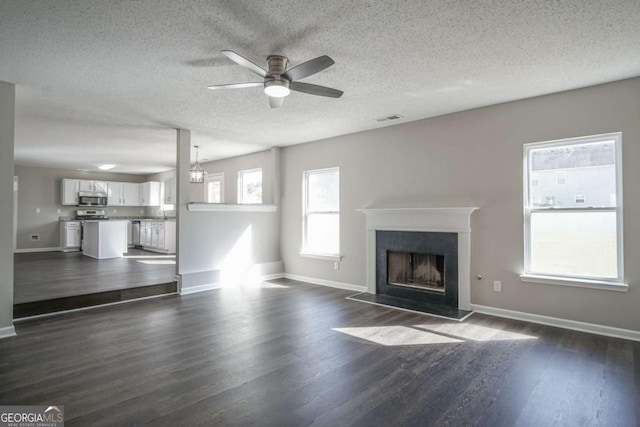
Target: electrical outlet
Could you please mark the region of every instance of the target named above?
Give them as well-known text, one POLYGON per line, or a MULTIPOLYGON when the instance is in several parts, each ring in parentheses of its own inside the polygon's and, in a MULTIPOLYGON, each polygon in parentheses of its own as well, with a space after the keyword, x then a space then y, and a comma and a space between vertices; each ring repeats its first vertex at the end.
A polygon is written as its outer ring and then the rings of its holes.
POLYGON ((40 239, 40 235, 38 234, 31 234, 30 237, 30 241, 39 241, 40 239))
POLYGON ((112 214, 116 214, 117 213, 117 209, 112 209, 112 214))
POLYGON ((140 209, 140 214, 143 214, 144 212, 144 210, 142 209, 140 209))
POLYGON ((502 285, 501 281, 495 280, 493 283, 494 291, 497 292, 501 292, 502 290, 502 285))
POLYGON ((60 214, 61 213, 61 209, 58 208, 57 210, 57 214, 60 214))
POLYGON ((339 270, 340 268, 340 263, 341 262, 338 261, 334 262, 334 268, 335 270, 339 270))
POLYGON ((36 214, 40 214, 41 211, 40 208, 35 208, 35 212, 36 214))

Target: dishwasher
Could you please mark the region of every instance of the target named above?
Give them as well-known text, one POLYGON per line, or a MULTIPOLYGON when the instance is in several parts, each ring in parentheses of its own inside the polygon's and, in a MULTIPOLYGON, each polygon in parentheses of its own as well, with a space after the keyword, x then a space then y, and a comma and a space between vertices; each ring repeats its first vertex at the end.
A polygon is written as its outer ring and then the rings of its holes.
POLYGON ((132 223, 132 241, 133 245, 136 249, 141 247, 140 240, 140 228, 141 222, 138 220, 133 220, 132 223))

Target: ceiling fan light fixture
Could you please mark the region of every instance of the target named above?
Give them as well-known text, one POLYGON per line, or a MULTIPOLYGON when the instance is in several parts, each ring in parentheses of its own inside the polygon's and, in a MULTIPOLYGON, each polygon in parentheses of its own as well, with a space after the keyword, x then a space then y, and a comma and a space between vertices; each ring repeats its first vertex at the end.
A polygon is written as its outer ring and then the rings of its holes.
POLYGON ((281 80, 269 80, 265 81, 264 86, 264 92, 269 96, 279 98, 287 97, 290 93, 289 82, 283 79, 281 80))

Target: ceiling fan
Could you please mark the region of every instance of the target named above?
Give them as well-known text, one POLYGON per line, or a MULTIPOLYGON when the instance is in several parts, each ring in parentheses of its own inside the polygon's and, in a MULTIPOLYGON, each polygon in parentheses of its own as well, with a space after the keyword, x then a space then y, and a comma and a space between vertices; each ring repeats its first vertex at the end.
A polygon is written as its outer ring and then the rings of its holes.
POLYGON ((271 55, 267 57, 268 70, 264 69, 243 56, 231 50, 223 50, 222 53, 228 58, 264 78, 262 82, 254 82, 208 86, 208 89, 216 90, 221 89, 231 89, 264 86, 264 92, 268 95, 271 108, 277 108, 283 105, 285 97, 289 95, 291 90, 314 95, 336 98, 342 97, 343 91, 298 81, 317 73, 333 65, 334 61, 326 55, 321 56, 288 69, 289 62, 286 57, 279 55, 271 55))

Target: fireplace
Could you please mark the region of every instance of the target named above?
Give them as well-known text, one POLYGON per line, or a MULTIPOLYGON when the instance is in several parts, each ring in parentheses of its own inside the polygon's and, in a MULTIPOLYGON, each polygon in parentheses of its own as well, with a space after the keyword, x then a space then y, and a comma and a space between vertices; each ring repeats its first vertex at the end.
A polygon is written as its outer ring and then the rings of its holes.
POLYGON ((445 278, 444 259, 444 255, 432 254, 425 254, 410 252, 399 252, 387 251, 387 279, 388 283, 398 286, 404 286, 440 292, 445 292, 444 282, 445 278))
POLYGON ((378 230, 376 234, 376 249, 377 293, 383 295, 415 301, 439 304, 451 307, 458 308, 458 238, 456 233, 397 231, 378 230))
MULTIPOLYGON (((358 210, 366 216, 367 248, 367 273, 366 277, 367 293, 371 295, 382 294, 421 301, 431 301, 440 299, 439 303, 463 310, 471 310, 470 291, 470 265, 471 231, 470 216, 478 207, 445 207, 441 208, 394 208, 364 209, 358 210), (437 285, 416 281, 415 274, 407 280, 398 280, 398 275, 392 271, 389 276, 389 254, 394 252, 422 255, 436 255, 436 260, 429 261, 432 267, 421 267, 431 269, 435 262, 435 269, 444 277, 442 284, 444 291, 437 285), (438 255, 443 258, 438 262, 438 255), (404 237, 410 238, 403 242, 404 237)), ((414 255, 413 265, 424 263, 414 255)))

